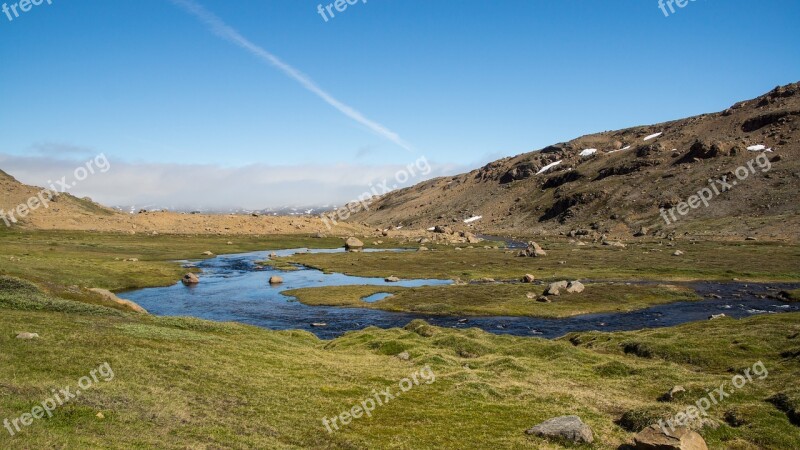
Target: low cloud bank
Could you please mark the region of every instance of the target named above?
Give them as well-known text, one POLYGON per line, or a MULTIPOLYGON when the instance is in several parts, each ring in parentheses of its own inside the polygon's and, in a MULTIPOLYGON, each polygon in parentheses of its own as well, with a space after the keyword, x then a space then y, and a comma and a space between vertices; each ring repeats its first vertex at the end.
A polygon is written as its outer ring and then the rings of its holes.
MULTIPOLYGON (((393 178, 405 166, 398 164, 377 165, 355 164, 323 165, 319 164, 280 166, 257 164, 239 167, 222 167, 213 165, 130 163, 115 160, 110 156, 111 169, 106 173, 94 175, 69 192, 79 197, 87 196, 104 205, 148 205, 178 209, 221 209, 237 208, 258 209, 291 206, 309 206, 342 205, 364 192, 370 184, 393 178)), ((56 159, 46 156, 21 156, 0 153, 0 168, 23 183, 36 186, 48 186, 51 182, 73 172, 75 168, 85 162, 77 155, 68 159, 56 159)), ((452 164, 438 164, 431 162, 431 170, 426 179, 469 171, 469 167, 452 164)), ((408 186, 425 180, 420 178, 409 181, 408 186)))

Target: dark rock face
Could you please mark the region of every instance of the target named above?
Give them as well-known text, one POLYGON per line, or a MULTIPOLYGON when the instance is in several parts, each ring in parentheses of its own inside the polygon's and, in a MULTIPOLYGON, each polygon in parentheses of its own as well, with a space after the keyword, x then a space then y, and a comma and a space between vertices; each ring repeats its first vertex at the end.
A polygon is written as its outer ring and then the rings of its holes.
POLYGON ((580 180, 585 177, 577 171, 570 171, 565 173, 551 177, 543 185, 543 189, 549 189, 556 188, 568 183, 580 180))
POLYGON ((534 164, 530 163, 523 163, 516 166, 501 176, 500 181, 501 184, 505 184, 510 183, 514 181, 524 180, 533 176, 537 173, 540 168, 534 164))
POLYGON ((729 156, 735 153, 735 151, 731 145, 720 142, 709 142, 701 140, 696 140, 687 153, 679 160, 675 164, 691 163, 696 160, 707 159, 723 156, 729 156))

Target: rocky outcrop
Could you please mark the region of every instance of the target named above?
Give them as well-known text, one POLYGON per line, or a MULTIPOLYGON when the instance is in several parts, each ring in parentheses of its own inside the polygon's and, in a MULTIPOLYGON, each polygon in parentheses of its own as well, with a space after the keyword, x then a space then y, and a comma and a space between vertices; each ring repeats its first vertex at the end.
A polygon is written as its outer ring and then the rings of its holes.
POLYGON ((709 450, 703 438, 699 434, 684 427, 676 427, 674 430, 667 427, 662 428, 657 423, 646 428, 634 437, 634 448, 637 450, 709 450))
POLYGON ((577 416, 572 415, 570 416, 564 416, 551 419, 537 425, 526 431, 526 434, 555 439, 563 439, 573 443, 592 443, 594 439, 593 433, 590 427, 586 424, 577 416))
POLYGON ((149 314, 146 310, 139 305, 131 301, 119 298, 115 294, 110 291, 104 289, 96 288, 89 289, 89 290, 102 296, 106 300, 131 311, 142 314, 149 314))

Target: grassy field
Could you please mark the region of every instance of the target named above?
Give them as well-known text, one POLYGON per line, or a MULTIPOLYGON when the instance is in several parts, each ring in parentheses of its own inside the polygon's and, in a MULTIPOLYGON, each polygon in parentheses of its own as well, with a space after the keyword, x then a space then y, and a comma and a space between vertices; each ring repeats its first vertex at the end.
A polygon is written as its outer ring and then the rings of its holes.
POLYGON ((691 289, 672 285, 634 285, 603 283, 587 284, 585 292, 578 294, 565 294, 550 297, 551 303, 540 303, 535 300, 544 292, 545 286, 528 284, 490 284, 436 286, 413 288, 370 286, 349 286, 300 289, 285 291, 284 295, 295 297, 302 303, 314 306, 335 306, 369 308, 400 312, 412 312, 430 314, 479 316, 525 316, 549 318, 560 318, 584 314, 604 312, 625 312, 673 302, 702 300, 691 289), (363 302, 363 298, 373 294, 383 292, 393 294, 390 298, 371 303, 363 302), (536 296, 532 299, 527 297, 528 292, 536 296))
POLYGON ((327 271, 345 273, 350 275, 384 277, 394 275, 404 278, 428 278, 476 280, 486 277, 502 280, 517 280, 528 272, 544 280, 576 279, 628 281, 633 280, 729 280, 736 278, 746 281, 800 281, 800 246, 793 244, 757 242, 700 242, 678 241, 673 248, 655 241, 631 242, 625 249, 598 245, 575 246, 563 240, 540 243, 549 254, 545 258, 520 258, 512 251, 478 248, 455 251, 453 247, 443 246, 436 247, 429 252, 401 253, 360 253, 344 255, 302 254, 293 256, 288 260, 327 271), (684 256, 671 256, 676 250, 684 251, 684 256))
POLYGON ((789 405, 796 405, 796 381, 800 368, 800 316, 794 314, 700 323, 675 328, 629 333, 584 333, 556 341, 493 335, 474 329, 462 331, 435 328, 417 321, 402 329, 383 330, 370 328, 324 342, 305 332, 275 332, 247 326, 189 319, 142 316, 50 297, 29 284, 7 279, 0 282, 0 417, 14 420, 52 395, 52 389, 77 385, 80 378, 107 361, 115 378, 98 383, 55 411, 52 418, 37 420, 13 437, 0 428, 0 447, 11 449, 44 448, 458 448, 562 448, 562 444, 524 435, 524 430, 555 415, 577 414, 595 430, 595 448, 616 448, 632 439, 633 431, 658 417, 678 411, 760 359, 769 370, 768 378, 755 380, 709 412, 718 427, 706 426, 700 430, 712 448, 791 448, 800 442, 800 429, 790 423, 786 413, 766 400, 783 394, 789 405), (399 382, 428 366, 436 378, 434 383, 423 382, 365 416, 329 434, 321 419, 333 417, 373 396, 373 390, 399 392, 399 382), (677 383, 688 388, 685 400, 661 403, 657 398, 677 383), (19 332, 37 332, 42 338, 24 342, 13 338, 19 332), (410 353, 410 362, 394 357, 403 350, 410 353), (735 427, 724 422, 735 416, 735 427))

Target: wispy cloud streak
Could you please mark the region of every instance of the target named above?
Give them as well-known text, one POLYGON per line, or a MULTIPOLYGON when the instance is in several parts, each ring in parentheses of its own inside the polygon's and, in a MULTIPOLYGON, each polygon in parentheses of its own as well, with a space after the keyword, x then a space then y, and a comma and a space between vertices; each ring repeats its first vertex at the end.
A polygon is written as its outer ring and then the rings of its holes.
POLYGON ((361 113, 350 106, 340 101, 324 90, 306 75, 269 52, 249 40, 201 5, 191 0, 170 0, 175 4, 179 6, 199 19, 204 23, 218 36, 248 51, 257 57, 275 67, 346 116, 366 127, 372 131, 410 152, 414 151, 412 147, 407 143, 396 133, 379 123, 369 119, 361 113))

